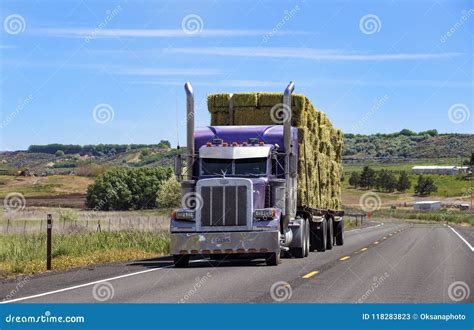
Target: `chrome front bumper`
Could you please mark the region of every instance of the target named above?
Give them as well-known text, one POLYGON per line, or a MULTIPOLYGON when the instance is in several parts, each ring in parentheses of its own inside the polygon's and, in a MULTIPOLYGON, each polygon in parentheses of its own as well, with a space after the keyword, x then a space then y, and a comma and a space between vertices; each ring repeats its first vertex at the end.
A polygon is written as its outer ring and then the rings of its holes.
POLYGON ((171 254, 226 254, 236 253, 243 254, 250 254, 261 253, 278 252, 280 248, 280 233, 277 229, 273 231, 235 232, 190 233, 171 233, 171 254))

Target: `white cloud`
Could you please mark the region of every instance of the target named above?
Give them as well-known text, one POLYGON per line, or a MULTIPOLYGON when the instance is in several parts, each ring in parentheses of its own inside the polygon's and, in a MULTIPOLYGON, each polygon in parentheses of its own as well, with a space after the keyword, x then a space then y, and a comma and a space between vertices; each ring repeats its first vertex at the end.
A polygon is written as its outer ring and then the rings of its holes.
MULTIPOLYGON (((141 38, 174 38, 205 37, 261 37, 267 33, 267 30, 241 30, 219 29, 206 29, 194 34, 190 34, 181 29, 98 29, 76 28, 39 28, 28 30, 29 33, 36 35, 48 37, 87 37, 92 35, 96 38, 113 38, 117 37, 124 38, 128 37, 141 38)), ((302 31, 280 31, 275 34, 280 36, 291 35, 297 35, 310 34, 310 32, 302 31)))
POLYGON ((191 76, 214 75, 218 75, 223 73, 217 69, 210 69, 188 68, 144 68, 131 68, 112 70, 111 69, 112 73, 120 75, 143 76, 191 76))
POLYGON ((385 61, 408 60, 422 60, 429 59, 450 58, 462 55, 463 53, 448 52, 444 53, 395 53, 373 54, 350 52, 342 50, 319 49, 309 48, 293 48, 249 47, 186 47, 184 48, 167 48, 163 52, 179 54, 195 54, 204 55, 227 56, 250 57, 275 58, 284 58, 303 59, 323 61, 385 61))

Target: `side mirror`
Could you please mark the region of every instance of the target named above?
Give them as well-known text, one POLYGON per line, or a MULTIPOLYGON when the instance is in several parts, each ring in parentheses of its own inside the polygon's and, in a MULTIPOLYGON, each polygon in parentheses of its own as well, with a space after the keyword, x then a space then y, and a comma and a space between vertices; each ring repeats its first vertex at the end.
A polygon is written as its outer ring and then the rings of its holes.
POLYGON ((182 180, 182 158, 180 154, 179 154, 175 156, 174 161, 174 173, 178 182, 181 182, 182 180))

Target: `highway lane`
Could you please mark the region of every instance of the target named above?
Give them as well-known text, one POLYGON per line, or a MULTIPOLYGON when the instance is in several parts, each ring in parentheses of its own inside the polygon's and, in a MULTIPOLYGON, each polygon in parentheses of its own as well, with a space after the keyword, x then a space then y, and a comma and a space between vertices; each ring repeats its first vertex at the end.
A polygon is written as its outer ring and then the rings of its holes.
MULTIPOLYGON (((466 243, 450 227, 440 224, 409 224, 401 222, 386 222, 377 226, 347 232, 344 246, 322 253, 314 252, 306 259, 283 259, 279 267, 269 267, 259 261, 235 261, 213 262, 202 260, 193 261, 188 269, 174 269, 168 259, 124 265, 104 266, 41 276, 27 280, 19 290, 14 291, 19 282, 8 282, 0 285, 0 294, 15 301, 28 303, 49 302, 210 302, 385 302, 456 302, 457 296, 452 300, 448 290, 453 283, 464 283, 469 291, 474 290, 472 271, 474 267, 474 254, 469 246, 474 244, 470 235, 464 235, 466 243)), ((472 294, 459 302, 473 302, 472 294)))

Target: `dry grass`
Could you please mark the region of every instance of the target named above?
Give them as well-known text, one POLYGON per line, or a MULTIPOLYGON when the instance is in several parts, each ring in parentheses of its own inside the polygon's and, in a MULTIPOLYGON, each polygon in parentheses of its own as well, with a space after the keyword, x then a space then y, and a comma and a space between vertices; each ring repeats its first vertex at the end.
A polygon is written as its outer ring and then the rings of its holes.
POLYGON ((14 192, 20 193, 27 197, 59 195, 81 194, 85 194, 89 185, 93 183, 93 179, 88 177, 75 176, 53 175, 54 176, 38 177, 32 177, 0 176, 0 197, 3 198, 9 193, 14 192))

